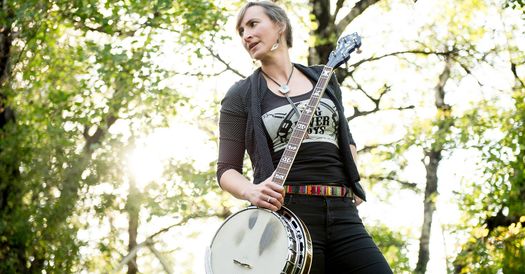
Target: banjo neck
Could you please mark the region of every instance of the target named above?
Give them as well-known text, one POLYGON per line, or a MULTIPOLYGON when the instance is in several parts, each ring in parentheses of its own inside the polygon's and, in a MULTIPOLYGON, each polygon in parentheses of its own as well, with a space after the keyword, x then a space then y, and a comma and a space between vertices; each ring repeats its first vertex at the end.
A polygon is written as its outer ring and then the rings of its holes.
POLYGON ((317 82, 313 92, 307 104, 302 111, 295 127, 287 144, 278 164, 273 176, 272 181, 281 185, 282 186, 285 182, 301 144, 306 135, 310 123, 314 113, 317 108, 327 86, 334 69, 334 68, 325 65, 318 81, 317 82))

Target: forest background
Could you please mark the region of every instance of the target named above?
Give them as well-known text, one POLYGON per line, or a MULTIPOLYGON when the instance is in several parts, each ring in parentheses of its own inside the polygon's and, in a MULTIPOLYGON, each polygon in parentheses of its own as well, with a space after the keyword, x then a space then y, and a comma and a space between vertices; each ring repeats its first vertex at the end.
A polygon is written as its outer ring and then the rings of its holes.
MULTIPOLYGON (((215 177, 220 99, 233 83, 249 75, 256 66, 242 48, 233 26, 237 10, 245 1, 205 0, 77 0, 8 0, 0 2, 0 273, 204 273, 204 250, 223 219, 246 205, 219 190, 215 177)), ((357 31, 363 38, 362 54, 354 54, 348 63, 336 72, 342 87, 347 117, 359 149, 358 165, 370 200, 358 208, 366 225, 396 273, 525 273, 525 61, 525 3, 521 0, 353 0, 277 1, 289 11, 294 29, 293 61, 308 64, 325 64, 340 35, 357 31)))

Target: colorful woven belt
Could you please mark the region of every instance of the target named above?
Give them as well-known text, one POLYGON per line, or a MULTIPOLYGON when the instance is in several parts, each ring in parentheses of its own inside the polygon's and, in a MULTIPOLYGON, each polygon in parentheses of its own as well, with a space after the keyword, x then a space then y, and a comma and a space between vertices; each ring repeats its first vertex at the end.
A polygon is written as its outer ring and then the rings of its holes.
POLYGON ((327 196, 346 197, 350 197, 352 192, 348 187, 342 186, 317 185, 302 185, 298 186, 290 185, 284 185, 286 193, 295 194, 309 195, 320 196, 327 196))

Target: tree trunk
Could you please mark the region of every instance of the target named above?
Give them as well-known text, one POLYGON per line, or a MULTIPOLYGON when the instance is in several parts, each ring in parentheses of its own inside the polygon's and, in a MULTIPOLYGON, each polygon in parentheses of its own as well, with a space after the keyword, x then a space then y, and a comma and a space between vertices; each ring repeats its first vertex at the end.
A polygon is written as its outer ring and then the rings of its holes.
MULTIPOLYGON (((29 260, 27 252, 26 243, 21 241, 17 241, 10 238, 16 228, 17 218, 22 218, 19 213, 20 209, 23 205, 24 186, 20 180, 20 159, 17 151, 11 147, 5 148, 0 145, 0 168, 2 171, 0 178, 0 238, 7 237, 0 244, 0 258, 8 258, 12 259, 10 265, 14 271, 22 273, 28 271, 27 266, 29 260)), ((12 46, 13 34, 11 26, 15 18, 13 11, 8 9, 3 0, 0 4, 0 11, 3 15, 0 24, 0 139, 11 138, 16 138, 15 117, 15 110, 8 105, 8 91, 11 70, 10 61, 12 53, 12 46)), ((5 140, 1 140, 0 144, 17 144, 17 141, 11 142, 2 142, 5 140)))
MULTIPOLYGON (((331 13, 331 0, 310 0, 312 20, 313 25, 317 25, 317 28, 310 31, 310 36, 314 38, 314 45, 309 48, 308 65, 326 64, 328 61, 330 53, 334 50, 339 36, 344 32, 348 25, 368 8, 381 0, 359 0, 347 14, 340 16, 339 12, 345 2, 344 0, 337 1, 334 13, 331 13), (343 18, 336 24, 335 20, 336 17, 343 18)), ((344 70, 336 70, 335 73, 339 81, 343 82, 348 75, 348 71, 344 70)))
MULTIPOLYGON (((126 208, 128 212, 129 218, 128 234, 129 238, 128 245, 128 252, 134 250, 137 245, 137 236, 139 220, 140 203, 138 199, 139 199, 139 194, 138 190, 135 185, 134 179, 130 177, 130 187, 127 200, 127 204, 126 208)), ((127 274, 138 274, 138 269, 136 261, 136 252, 135 255, 127 264, 128 267, 127 274)))
MULTIPOLYGON (((12 12, 5 10, 4 4, 2 1, 0 4, 0 12, 4 13, 7 15, 0 26, 0 130, 3 130, 6 125, 10 122, 14 121, 14 112, 6 103, 8 98, 5 92, 7 82, 10 74, 9 63, 11 53, 12 43, 12 35, 11 24, 14 19, 12 12)), ((0 138, 2 138, 1 134, 0 138)))
POLYGON ((311 14, 315 15, 312 18, 314 24, 318 27, 312 30, 310 35, 314 37, 315 45, 309 48, 308 65, 325 64, 327 61, 330 53, 333 49, 338 35, 335 31, 335 26, 333 18, 330 12, 330 0, 310 0, 310 5, 312 8, 311 14))
POLYGON ((0 87, 3 88, 7 78, 8 78, 10 71, 9 63, 10 59, 12 43, 13 36, 11 26, 12 22, 15 20, 13 11, 9 10, 4 5, 4 0, 0 4, 0 11, 5 16, 2 21, 3 25, 0 25, 0 87))
POLYGON ((425 154, 426 182, 424 202, 423 224, 421 229, 418 259, 414 273, 425 273, 427 268, 427 264, 430 258, 430 251, 429 249, 433 216, 436 209, 436 201, 438 194, 438 177, 437 172, 442 156, 446 137, 449 132, 452 125, 451 114, 451 107, 445 103, 445 92, 444 88, 450 76, 451 59, 447 57, 444 70, 439 77, 439 82, 435 89, 435 104, 438 114, 436 122, 438 129, 434 136, 431 147, 425 154))
POLYGON ((417 273, 426 273, 426 267, 430 257, 429 244, 430 244, 431 228, 434 213, 436 209, 435 201, 438 194, 437 190, 438 182, 437 171, 441 157, 442 149, 437 151, 431 151, 425 154, 429 161, 426 165, 426 173, 427 171, 424 205, 424 215, 419 244, 419 250, 417 266, 414 272, 417 273))

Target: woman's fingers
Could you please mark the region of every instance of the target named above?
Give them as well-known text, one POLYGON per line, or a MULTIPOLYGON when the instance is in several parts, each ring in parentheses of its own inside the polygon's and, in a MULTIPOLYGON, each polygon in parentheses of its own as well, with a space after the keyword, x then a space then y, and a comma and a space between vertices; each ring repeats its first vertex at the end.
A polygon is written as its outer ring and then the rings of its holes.
POLYGON ((284 203, 284 187, 279 184, 272 182, 270 177, 261 183, 255 186, 255 190, 254 194, 256 195, 257 199, 253 204, 258 205, 256 206, 267 208, 271 210, 275 211, 280 209, 284 203))
POLYGON ((354 196, 355 205, 357 206, 361 204, 363 201, 362 199, 357 196, 354 196))
POLYGON ((284 199, 283 192, 273 191, 268 193, 269 196, 272 197, 272 201, 274 201, 278 202, 280 206, 283 204, 284 204, 284 199))
POLYGON ((262 195, 259 201, 258 206, 262 207, 267 208, 274 211, 279 210, 282 206, 282 201, 281 203, 280 199, 276 198, 271 195, 263 194, 265 195, 262 195))
POLYGON ((281 204, 285 203, 284 202, 284 188, 283 188, 279 185, 276 186, 278 187, 267 189, 265 193, 275 199, 281 204))
POLYGON ((269 186, 276 194, 275 198, 281 199, 283 198, 284 188, 282 185, 272 182, 269 185, 269 186))

